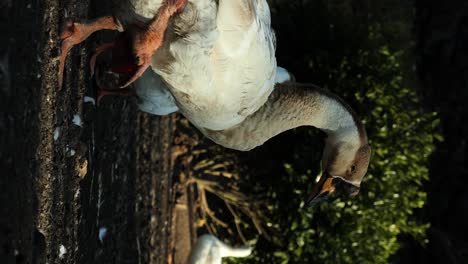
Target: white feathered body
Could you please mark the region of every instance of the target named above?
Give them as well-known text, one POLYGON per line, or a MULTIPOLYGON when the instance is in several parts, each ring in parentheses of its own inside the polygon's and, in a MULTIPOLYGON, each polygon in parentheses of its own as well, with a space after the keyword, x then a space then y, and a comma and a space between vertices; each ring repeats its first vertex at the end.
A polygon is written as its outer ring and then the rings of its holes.
MULTIPOLYGON (((168 89, 175 99, 175 103, 181 112, 197 127, 215 130, 223 130, 237 125, 263 105, 274 88, 277 67, 275 57, 275 37, 270 25, 270 13, 266 0, 190 0, 183 13, 174 18, 167 32, 163 46, 156 52, 152 62, 152 70, 162 78, 166 87, 154 87, 141 85, 141 81, 136 83, 137 93, 142 97, 151 93, 150 89, 168 89)), ((136 14, 148 18, 153 17, 163 0, 127 0, 131 3, 136 14)), ((121 16, 124 24, 133 19, 127 15, 121 16)), ((151 98, 147 97, 147 101, 158 100, 158 97, 151 98)), ((159 111, 148 111, 159 115, 159 111)), ((142 110, 147 111, 143 103, 142 110)))

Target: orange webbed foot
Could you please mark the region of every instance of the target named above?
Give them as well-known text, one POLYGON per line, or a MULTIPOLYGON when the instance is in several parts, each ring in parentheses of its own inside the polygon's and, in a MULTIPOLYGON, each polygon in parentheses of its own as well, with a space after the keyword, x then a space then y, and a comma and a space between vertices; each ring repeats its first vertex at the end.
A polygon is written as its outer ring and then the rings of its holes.
POLYGON ((95 95, 96 101, 96 106, 100 106, 101 102, 104 97, 112 95, 116 95, 128 97, 136 95, 135 91, 129 88, 121 89, 119 88, 120 78, 121 76, 110 71, 101 72, 99 66, 96 69, 95 81, 96 89, 95 95))
POLYGON ((150 22, 145 29, 135 32, 133 40, 133 51, 136 61, 137 69, 127 82, 120 88, 124 88, 128 86, 141 76, 150 65, 153 54, 159 49, 162 44, 164 39, 164 35, 171 17, 178 13, 182 12, 187 4, 189 0, 167 0, 161 7, 158 12, 150 22))
MULTIPOLYGON (((136 60, 135 64, 137 65, 137 69, 136 70, 127 82, 119 88, 123 88, 127 87, 140 77, 150 65, 151 63, 151 59, 153 55, 159 47, 160 43, 155 45, 154 43, 144 44, 136 44, 139 42, 136 42, 134 48, 134 55, 136 60), (156 46, 156 48, 155 49, 152 47, 156 46)), ((158 41, 162 42, 162 38, 158 41)))
POLYGON ((59 85, 59 89, 61 89, 63 81, 63 77, 65 62, 67 56, 72 47, 82 42, 88 38, 91 34, 97 31, 106 29, 111 30, 118 30, 119 26, 111 15, 106 17, 102 17, 87 23, 82 23, 76 22, 72 19, 68 19, 65 23, 62 31, 60 35, 61 41, 61 53, 59 57, 59 73, 58 79, 59 85))
POLYGON ((96 47, 90 59, 90 70, 91 76, 94 76, 95 70, 96 60, 99 55, 107 50, 108 50, 114 47, 115 43, 113 42, 109 42, 111 43, 107 43, 97 46, 99 47, 96 47))
POLYGON ((61 41, 62 39, 61 46, 61 53, 59 57, 59 74, 58 79, 59 85, 59 89, 61 89, 63 81, 63 75, 66 57, 73 46, 81 42, 82 41, 81 32, 77 26, 78 24, 71 20, 67 20, 64 25, 64 27, 60 35, 61 41))
POLYGON ((188 2, 188 0, 167 0, 167 5, 171 7, 172 7, 172 12, 177 13, 182 12, 187 4, 188 2))
POLYGON ((106 96, 115 95, 127 97, 135 96, 136 95, 134 91, 129 88, 123 89, 111 89, 100 87, 99 87, 97 91, 96 104, 96 106, 100 106, 102 99, 106 96))

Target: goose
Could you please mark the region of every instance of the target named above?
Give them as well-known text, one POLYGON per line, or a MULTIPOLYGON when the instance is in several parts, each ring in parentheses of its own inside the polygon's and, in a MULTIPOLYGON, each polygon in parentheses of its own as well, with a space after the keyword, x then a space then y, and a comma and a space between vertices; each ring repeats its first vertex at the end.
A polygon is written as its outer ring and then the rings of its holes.
POLYGON ((187 264, 222 264, 222 257, 246 257, 250 255, 252 251, 252 248, 243 246, 245 247, 234 248, 224 243, 214 236, 212 235, 207 234, 200 236, 191 251, 187 264))
MULTIPOLYGON (((271 26, 269 6, 264 0, 117 0, 112 16, 103 17, 88 23, 67 23, 62 38, 62 54, 59 62, 62 66, 69 50, 97 30, 108 29, 123 31, 122 35, 113 43, 99 50, 111 49, 113 54, 113 67, 129 75, 129 80, 121 88, 131 84, 141 101, 139 106, 142 111, 158 115, 164 115, 177 111, 181 113, 208 138, 224 147, 242 151, 248 151, 261 145, 269 139, 285 131, 302 126, 310 126, 323 131, 327 134, 321 162, 322 166, 321 176, 305 201, 309 206, 333 196, 342 195, 355 196, 359 191, 361 182, 367 171, 370 160, 371 150, 363 123, 349 105, 337 96, 328 91, 315 86, 296 82, 286 69, 277 66, 275 55, 275 36, 271 26), (120 59, 118 54, 132 54, 134 59, 120 59)), ((63 72, 62 67, 59 71, 59 83, 63 72)), ((124 91, 127 87, 114 92, 124 91)))

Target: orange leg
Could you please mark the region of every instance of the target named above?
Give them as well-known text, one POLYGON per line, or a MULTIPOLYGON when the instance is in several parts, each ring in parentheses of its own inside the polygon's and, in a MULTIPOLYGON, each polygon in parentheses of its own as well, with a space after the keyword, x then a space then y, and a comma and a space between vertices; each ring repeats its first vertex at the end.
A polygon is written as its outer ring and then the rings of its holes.
POLYGON ((105 96, 114 95, 125 96, 127 97, 134 96, 136 95, 134 91, 129 88, 119 89, 111 89, 103 88, 99 87, 97 92, 97 96, 96 103, 98 107, 100 103, 100 102, 105 96))
POLYGON ((65 61, 68 53, 72 47, 80 43, 85 40, 93 33, 97 31, 104 30, 118 30, 119 28, 115 20, 112 16, 106 16, 87 23, 81 23, 70 21, 65 22, 65 27, 61 34, 62 43, 61 44, 61 54, 59 58, 59 77, 58 75, 59 88, 61 89, 63 80, 63 76, 65 61))
POLYGON ((99 106, 101 101, 103 97, 111 95, 128 96, 134 96, 136 95, 135 91, 129 88, 120 89, 118 88, 110 88, 106 85, 112 83, 105 80, 104 81, 105 84, 103 84, 103 81, 100 81, 101 74, 100 73, 100 68, 96 68, 96 72, 95 83, 97 87, 96 94, 96 105, 99 106))
POLYGON ((95 71, 95 67, 96 61, 97 56, 104 52, 105 51, 114 47, 115 43, 113 42, 109 42, 111 43, 106 43, 99 46, 95 49, 93 54, 90 59, 90 66, 91 76, 93 76, 95 71))
POLYGON ((142 75, 149 66, 150 65, 152 56, 161 45, 164 39, 164 35, 170 19, 173 15, 182 11, 188 2, 188 0, 166 0, 164 4, 160 8, 156 14, 143 31, 139 31, 134 35, 133 44, 133 50, 136 61, 138 67, 136 71, 133 75, 121 88, 127 87, 142 75))

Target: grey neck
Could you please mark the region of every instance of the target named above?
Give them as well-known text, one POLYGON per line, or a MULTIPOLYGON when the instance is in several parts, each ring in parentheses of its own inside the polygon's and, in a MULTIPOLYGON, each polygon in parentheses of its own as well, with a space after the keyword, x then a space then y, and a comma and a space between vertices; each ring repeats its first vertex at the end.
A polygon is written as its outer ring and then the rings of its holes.
POLYGON ((365 135, 364 129, 349 106, 336 96, 325 90, 312 85, 303 85, 295 83, 276 84, 274 90, 264 105, 256 112, 247 118, 240 124, 232 128, 221 131, 213 131, 205 129, 200 129, 205 135, 220 145, 230 148, 245 151, 249 150, 261 145, 269 139, 287 130, 302 126, 313 126, 323 131, 328 134, 327 144, 343 141, 353 144, 360 144, 361 140, 365 135))

